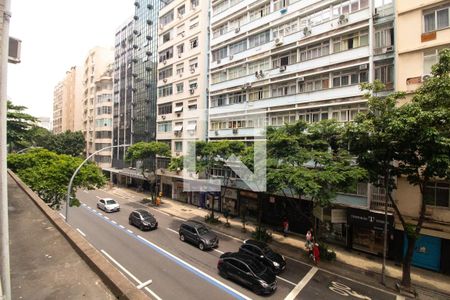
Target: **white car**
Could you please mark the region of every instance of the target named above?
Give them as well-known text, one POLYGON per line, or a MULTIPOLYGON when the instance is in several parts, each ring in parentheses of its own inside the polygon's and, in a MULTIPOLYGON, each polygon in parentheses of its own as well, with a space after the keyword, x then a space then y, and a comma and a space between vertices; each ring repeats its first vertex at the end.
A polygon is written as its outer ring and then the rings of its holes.
POLYGON ((106 212, 113 212, 120 211, 120 206, 118 202, 110 198, 101 198, 97 203, 97 208, 98 208, 106 212))

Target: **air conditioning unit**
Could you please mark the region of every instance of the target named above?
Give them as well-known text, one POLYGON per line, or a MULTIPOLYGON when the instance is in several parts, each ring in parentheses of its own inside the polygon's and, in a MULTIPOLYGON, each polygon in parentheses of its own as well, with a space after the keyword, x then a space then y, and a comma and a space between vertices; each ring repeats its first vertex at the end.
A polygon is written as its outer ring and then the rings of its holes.
POLYGON ((182 57, 181 53, 178 53, 178 58, 181 58, 182 57))
POLYGON ((215 130, 215 135, 218 136, 219 135, 219 131, 217 130, 215 130))
POLYGON ((232 131, 233 134, 238 134, 238 129, 237 128, 233 128, 232 131))
POLYGON ((190 68, 190 72, 193 73, 195 72, 195 68, 191 67, 193 68, 190 68))
POLYGON ((179 75, 180 79, 183 75, 181 72, 179 75))
POLYGON ((274 42, 276 46, 279 46, 283 44, 283 39, 282 37, 279 37, 275 38, 274 42))
POLYGON ((164 120, 167 118, 165 117, 167 116, 163 115, 160 117, 164 120))
POLYGON ((162 25, 161 23, 159 26, 160 29, 163 29, 164 27, 163 23, 162 25))
POLYGON ((167 60, 165 58, 163 61, 164 66, 165 65, 167 64, 167 60))
POLYGON ((376 7, 374 10, 373 17, 377 17, 379 14, 378 10, 376 7))
POLYGON ((216 61, 217 64, 220 64, 221 62, 220 58, 219 60, 216 61))
POLYGON ((307 36, 311 34, 311 28, 307 26, 303 28, 303 32, 304 36, 307 36))
POLYGON ((347 15, 343 14, 342 13, 339 17, 338 24, 342 25, 347 23, 348 21, 348 19, 347 15))
POLYGON ((246 89, 250 88, 251 87, 251 83, 247 82, 248 83, 245 83, 243 87, 246 89))
POLYGON ((390 47, 386 47, 386 53, 389 52, 390 52, 394 51, 394 47, 392 46, 388 46, 390 47))
POLYGON ((259 72, 259 77, 262 78, 266 75, 264 73, 261 69, 259 72))
POLYGON ((165 79, 164 77, 163 82, 166 83, 167 81, 166 77, 165 79))
POLYGON ((283 66, 280 66, 279 70, 280 72, 284 72, 286 69, 286 65, 281 65, 283 66))
POLYGON ((240 31, 240 27, 236 27, 238 28, 235 28, 235 33, 239 33, 240 31))
POLYGON ((195 91, 194 89, 190 89, 190 94, 193 95, 195 91))
POLYGON ((366 70, 368 68, 368 64, 362 64, 364 65, 360 65, 359 68, 361 70, 366 70))
POLYGON ((182 14, 181 13, 177 13, 179 14, 177 15, 180 20, 182 18, 182 14))
POLYGON ((423 74, 421 78, 422 82, 425 82, 431 78, 431 75, 429 74, 425 74, 424 76, 423 74))
POLYGON ((230 55, 229 58, 229 60, 233 60, 233 55, 230 55))
POLYGON ((297 78, 299 82, 304 82, 304 77, 299 77, 297 78))
POLYGON ((255 77, 258 78, 260 77, 259 73, 260 74, 257 70, 255 73, 255 77))

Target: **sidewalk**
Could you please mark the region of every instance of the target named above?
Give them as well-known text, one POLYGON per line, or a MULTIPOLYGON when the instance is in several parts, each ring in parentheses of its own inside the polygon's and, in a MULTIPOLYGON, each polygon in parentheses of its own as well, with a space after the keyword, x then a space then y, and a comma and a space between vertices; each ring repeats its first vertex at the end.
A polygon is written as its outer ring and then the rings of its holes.
MULTIPOLYGON (((401 266, 397 266, 391 261, 386 261, 386 287, 380 284, 382 259, 375 256, 358 252, 351 252, 339 246, 329 245, 336 253, 337 258, 335 262, 321 261, 320 267, 331 272, 350 277, 355 277, 355 272, 363 276, 358 276, 358 280, 366 282, 383 289, 387 288, 395 292, 395 283, 401 280, 402 272, 401 266)), ((416 289, 419 299, 450 299, 450 277, 442 274, 418 268, 412 267, 411 280, 416 289)), ((273 231, 272 237, 271 247, 285 255, 301 261, 308 262, 304 254, 305 239, 302 235, 292 234, 285 238, 282 233, 273 231)), ((163 198, 160 206, 155 208, 174 216, 184 219, 189 219, 194 218, 200 221, 204 221, 204 217, 211 211, 170 199, 163 198)), ((221 213, 215 213, 223 223, 216 225, 207 224, 213 229, 242 240, 249 239, 256 226, 250 222, 246 223, 247 233, 242 232, 242 223, 239 218, 229 219, 230 227, 224 227, 225 219, 221 213)), ((112 192, 131 201, 133 194, 137 199, 141 199, 149 195, 137 192, 133 190, 124 188, 113 187, 112 192)))

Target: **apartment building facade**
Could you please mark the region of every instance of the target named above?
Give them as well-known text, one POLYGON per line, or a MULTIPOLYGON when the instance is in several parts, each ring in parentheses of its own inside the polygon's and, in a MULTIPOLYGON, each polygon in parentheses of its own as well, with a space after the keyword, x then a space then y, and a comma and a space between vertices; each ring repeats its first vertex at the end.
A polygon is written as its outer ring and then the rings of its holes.
MULTIPOLYGON (((173 157, 180 157, 188 153, 188 143, 206 139, 208 86, 208 55, 209 41, 208 26, 209 22, 208 13, 209 2, 197 0, 176 0, 164 2, 159 12, 158 51, 158 75, 157 126, 156 137, 158 141, 167 143, 170 147, 173 157)), ((171 173, 167 169, 170 158, 158 158, 158 168, 164 170, 164 174, 160 173, 161 181, 161 189, 164 195, 179 200, 186 200, 185 198, 194 194, 183 193, 183 182, 179 173, 171 173)), ((193 201, 198 203, 198 197, 193 201)))
POLYGON ((53 96, 53 133, 58 134, 67 131, 75 131, 76 118, 80 116, 76 114, 78 102, 80 101, 79 87, 80 83, 78 74, 80 71, 75 65, 66 72, 64 79, 55 86, 53 96))
MULTIPOLYGON (((112 88, 111 65, 113 61, 113 53, 112 49, 101 47, 96 47, 90 50, 84 61, 82 83, 83 81, 82 102, 82 129, 86 144, 86 157, 107 145, 111 145, 112 119, 112 88)), ((110 164, 111 151, 107 150, 95 156, 94 160, 102 166, 110 164)))
MULTIPOLYGON (((403 91, 407 93, 405 101, 410 101, 416 90, 431 76, 431 66, 438 62, 439 51, 444 48, 450 48, 450 1, 427 0, 429 1, 408 0, 410 1, 396 1, 396 30, 397 34, 396 55, 396 74, 397 90, 403 91)), ((450 260, 448 256, 450 252, 450 181, 435 180, 425 188, 425 194, 427 198, 426 217, 420 238, 417 242, 413 260, 414 265, 450 274, 450 260)), ((396 197, 400 211, 410 220, 414 223, 413 219, 419 214, 420 206, 420 192, 418 187, 411 186, 404 178, 398 178, 398 185, 396 197)), ((396 229, 403 230, 401 226, 397 221, 396 229)))

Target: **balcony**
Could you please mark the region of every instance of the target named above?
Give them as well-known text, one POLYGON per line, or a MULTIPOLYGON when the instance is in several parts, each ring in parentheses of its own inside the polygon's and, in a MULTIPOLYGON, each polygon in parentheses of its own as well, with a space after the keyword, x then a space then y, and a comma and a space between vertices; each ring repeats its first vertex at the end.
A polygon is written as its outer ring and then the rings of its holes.
POLYGON ((280 106, 304 103, 311 103, 326 100, 339 99, 351 97, 358 97, 363 95, 363 92, 359 90, 359 85, 352 85, 343 87, 333 88, 310 92, 289 95, 277 97, 272 97, 265 99, 255 101, 236 104, 226 106, 214 107, 209 110, 211 116, 224 114, 224 112, 238 112, 242 111, 249 112, 256 110, 260 110, 271 107, 276 107, 280 106))
MULTIPOLYGON (((286 76, 287 74, 307 71, 345 62, 349 60, 349 58, 354 59, 361 59, 369 56, 369 46, 364 46, 350 50, 329 55, 309 60, 286 66, 286 70, 281 73, 279 67, 265 72, 264 80, 278 77, 279 76, 286 76)), ((253 74, 251 74, 246 76, 214 84, 211 87, 211 92, 217 91, 243 85, 249 82, 251 83, 260 80, 253 74)))
POLYGON ((257 136, 259 137, 264 135, 264 129, 260 128, 235 128, 231 129, 209 130, 208 134, 209 138, 219 138, 240 137, 248 137, 248 136, 252 137, 257 136))
MULTIPOLYGON (((255 56, 262 53, 266 52, 276 47, 273 40, 268 43, 257 47, 248 49, 244 51, 233 55, 233 59, 230 60, 230 56, 224 58, 220 60, 220 64, 216 61, 211 62, 211 69, 228 64, 232 61, 235 61, 246 58, 250 56, 255 56)), ((334 18, 329 21, 312 27, 311 30, 311 34, 308 34, 308 38, 325 33, 330 31, 334 31, 341 26, 337 23, 339 22, 338 18, 334 18)), ((366 8, 353 13, 348 16, 348 22, 344 26, 351 24, 360 22, 369 19, 370 13, 369 9, 366 8)), ((301 43, 301 41, 305 36, 302 29, 297 32, 283 37, 283 41, 282 45, 286 45, 296 43, 301 45, 305 45, 307 43, 301 43)), ((348 30, 353 30, 367 26, 368 25, 361 25, 363 26, 353 27, 348 30)), ((314 42, 314 39, 310 39, 308 43, 314 42)), ((342 32, 338 33, 334 33, 333 36, 338 34, 342 34, 342 32)), ((234 36, 235 34, 233 30, 232 35, 234 36)))

